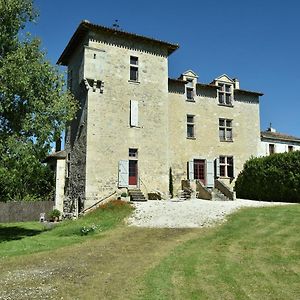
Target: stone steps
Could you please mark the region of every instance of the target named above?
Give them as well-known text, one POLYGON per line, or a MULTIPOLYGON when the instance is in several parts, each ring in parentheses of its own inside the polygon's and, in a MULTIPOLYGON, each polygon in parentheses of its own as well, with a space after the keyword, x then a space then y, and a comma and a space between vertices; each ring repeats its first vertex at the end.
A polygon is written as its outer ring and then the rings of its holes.
POLYGON ((228 201, 231 200, 227 197, 220 191, 217 188, 213 188, 212 193, 212 200, 221 201, 228 201))
POLYGON ((128 193, 130 197, 130 201, 138 201, 142 202, 147 201, 147 200, 144 195, 141 191, 142 190, 136 189, 130 189, 129 188, 128 193))

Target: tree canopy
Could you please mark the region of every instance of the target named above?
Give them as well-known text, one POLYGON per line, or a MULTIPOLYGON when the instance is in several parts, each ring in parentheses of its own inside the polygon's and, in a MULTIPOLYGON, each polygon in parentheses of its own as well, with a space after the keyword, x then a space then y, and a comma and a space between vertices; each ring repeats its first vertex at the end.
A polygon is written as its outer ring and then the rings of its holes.
POLYGON ((21 39, 20 34, 25 27, 26 23, 34 20, 38 17, 32 0, 0 0, 0 157, 0 200, 14 200, 24 198, 28 194, 39 197, 48 193, 51 186, 47 167, 40 163, 49 151, 53 142, 59 137, 67 122, 73 118, 77 109, 77 103, 72 95, 65 88, 64 76, 58 70, 47 61, 45 53, 40 50, 40 40, 27 34, 21 39))

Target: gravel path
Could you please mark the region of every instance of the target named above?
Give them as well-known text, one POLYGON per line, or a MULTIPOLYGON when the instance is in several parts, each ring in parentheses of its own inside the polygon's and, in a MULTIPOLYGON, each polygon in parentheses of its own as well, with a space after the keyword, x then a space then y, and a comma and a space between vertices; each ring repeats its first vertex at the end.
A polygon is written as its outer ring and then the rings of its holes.
POLYGON ((136 208, 133 216, 128 219, 128 224, 131 226, 147 227, 170 228, 184 228, 207 227, 213 226, 214 224, 226 220, 226 216, 243 207, 256 207, 282 205, 286 205, 289 203, 268 202, 238 199, 234 201, 212 201, 197 199, 192 199, 184 201, 164 200, 153 200, 145 202, 137 202, 133 203, 134 207, 136 208))

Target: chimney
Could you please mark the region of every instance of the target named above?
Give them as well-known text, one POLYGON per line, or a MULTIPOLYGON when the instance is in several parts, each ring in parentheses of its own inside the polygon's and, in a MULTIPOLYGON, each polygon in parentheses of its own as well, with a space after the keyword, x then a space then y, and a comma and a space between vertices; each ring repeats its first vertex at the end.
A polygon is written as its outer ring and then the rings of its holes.
POLYGON ((268 129, 266 130, 273 133, 277 132, 276 131, 276 129, 274 128, 272 128, 272 123, 270 123, 270 125, 268 129))
POLYGON ((238 79, 236 78, 233 79, 235 85, 235 89, 240 89, 240 83, 238 79))

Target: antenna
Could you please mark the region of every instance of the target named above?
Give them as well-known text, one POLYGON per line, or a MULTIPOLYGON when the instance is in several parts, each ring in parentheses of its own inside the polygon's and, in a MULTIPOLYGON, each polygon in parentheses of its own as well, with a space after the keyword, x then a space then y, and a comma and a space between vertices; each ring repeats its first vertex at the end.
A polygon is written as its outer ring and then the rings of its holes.
POLYGON ((120 29, 119 22, 118 24, 119 20, 117 19, 116 19, 112 26, 113 28, 117 30, 120 29))

